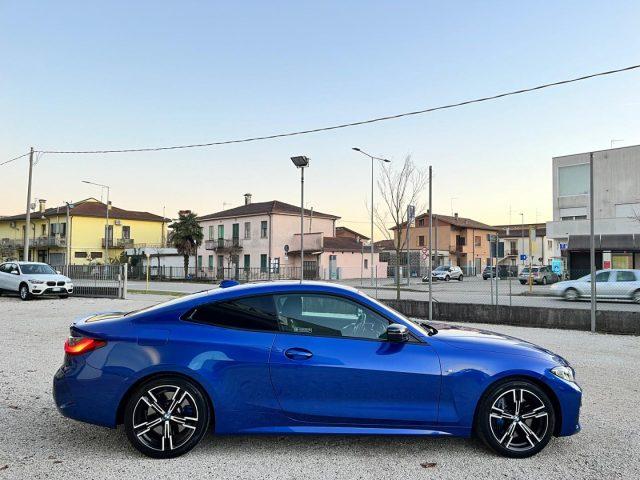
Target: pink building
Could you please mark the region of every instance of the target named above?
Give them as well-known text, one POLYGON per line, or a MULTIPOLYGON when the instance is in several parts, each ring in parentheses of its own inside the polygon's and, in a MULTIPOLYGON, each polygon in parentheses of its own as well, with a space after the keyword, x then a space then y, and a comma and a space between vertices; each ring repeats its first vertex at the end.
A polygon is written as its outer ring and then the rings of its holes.
MULTIPOLYGON (((300 207, 275 200, 252 203, 250 194, 245 194, 245 205, 201 216, 198 220, 203 229, 204 241, 198 251, 198 265, 202 274, 219 278, 235 278, 246 280, 300 278, 300 207)), ((304 210, 304 260, 305 278, 327 279, 334 278, 359 278, 361 273, 366 277, 371 275, 369 262, 360 239, 367 238, 336 237, 336 232, 340 233, 340 227, 334 225, 339 216, 308 210, 304 210)), ((380 276, 386 276, 386 263, 380 265, 376 255, 374 268, 380 276)))

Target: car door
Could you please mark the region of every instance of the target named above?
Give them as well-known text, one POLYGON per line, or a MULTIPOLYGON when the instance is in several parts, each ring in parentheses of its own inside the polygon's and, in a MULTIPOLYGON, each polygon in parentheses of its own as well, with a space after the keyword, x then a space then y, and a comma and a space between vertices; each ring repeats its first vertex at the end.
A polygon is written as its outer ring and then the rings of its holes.
POLYGON ((628 299, 632 297, 634 291, 640 287, 638 280, 636 278, 635 272, 631 270, 621 270, 614 272, 615 276, 611 284, 612 286, 612 294, 615 298, 628 299))
POLYGON ((15 263, 11 263, 9 267, 9 273, 6 277, 6 285, 7 285, 6 289, 10 291, 18 291, 21 279, 20 274, 19 266, 15 263))
POLYGON ((7 285, 9 272, 9 263, 5 263, 0 265, 0 290, 8 289, 7 285))
POLYGON ((285 415, 296 421, 314 423, 371 426, 417 426, 434 424, 437 420, 441 373, 439 359, 432 347, 415 339, 405 343, 388 342, 385 338, 390 321, 381 314, 352 299, 334 295, 297 293, 275 296, 281 332, 277 334, 270 357, 270 373, 276 396, 285 415))
POLYGON ((596 298, 614 298, 616 291, 615 277, 614 272, 608 270, 604 270, 596 273, 596 298))

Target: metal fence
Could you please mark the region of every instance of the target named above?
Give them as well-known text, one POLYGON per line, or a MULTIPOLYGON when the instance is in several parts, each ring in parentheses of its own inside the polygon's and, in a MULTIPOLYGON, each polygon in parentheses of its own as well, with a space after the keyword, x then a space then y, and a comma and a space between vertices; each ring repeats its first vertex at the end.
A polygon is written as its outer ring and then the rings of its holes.
POLYGON ((71 279, 74 286, 73 296, 91 297, 126 298, 127 286, 127 270, 126 265, 65 265, 54 267, 59 271, 71 279))
MULTIPOLYGON (((143 265, 128 267, 128 278, 134 280, 146 280, 147 276, 153 281, 181 281, 204 282, 217 282, 228 279, 244 282, 249 282, 279 280, 296 280, 300 279, 301 267, 273 267, 269 269, 265 268, 219 267, 208 268, 202 267, 197 268, 193 267, 188 268, 169 266, 156 266, 150 265, 148 269, 143 265)), ((304 271, 304 279, 309 280, 318 280, 322 278, 321 270, 317 267, 305 266, 304 271)))

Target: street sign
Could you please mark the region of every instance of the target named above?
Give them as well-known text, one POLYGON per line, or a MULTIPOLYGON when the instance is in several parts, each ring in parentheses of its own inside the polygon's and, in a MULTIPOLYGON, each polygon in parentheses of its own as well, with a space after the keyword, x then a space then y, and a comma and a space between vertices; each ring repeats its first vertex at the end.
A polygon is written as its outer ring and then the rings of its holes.
POLYGON ((566 250, 567 250, 568 246, 568 243, 559 243, 559 247, 561 251, 566 250))
POLYGON ((408 223, 411 224, 415 218, 415 206, 413 205, 408 205, 407 208, 407 213, 408 223))
POLYGON ((520 256, 520 260, 523 261, 525 261, 527 259, 527 255, 525 254, 521 254, 520 256))

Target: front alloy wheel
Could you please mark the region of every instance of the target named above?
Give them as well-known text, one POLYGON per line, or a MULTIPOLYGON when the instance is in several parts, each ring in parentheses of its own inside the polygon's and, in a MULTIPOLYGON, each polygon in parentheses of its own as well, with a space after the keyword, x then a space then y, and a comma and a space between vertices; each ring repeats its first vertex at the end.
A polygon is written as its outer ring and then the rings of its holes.
POLYGON ((575 301, 577 300, 579 295, 578 294, 577 290, 570 288, 571 289, 567 289, 564 293, 564 299, 568 301, 575 301))
POLYGON ((125 428, 127 436, 134 447, 144 454, 154 458, 173 458, 186 453, 196 446, 208 429, 209 421, 209 410, 208 403, 200 389, 188 381, 179 377, 164 377, 147 382, 137 389, 129 399, 125 412, 125 428))
POLYGON ((31 294, 27 285, 25 284, 24 284, 20 286, 19 291, 19 295, 21 299, 21 300, 26 301, 30 299, 31 298, 31 294))
POLYGON ((552 403, 544 392, 534 384, 524 381, 511 381, 497 387, 486 397, 480 410, 477 429, 483 441, 495 451, 504 456, 516 458, 522 458, 534 455, 543 449, 551 439, 555 425, 555 415, 552 403))

